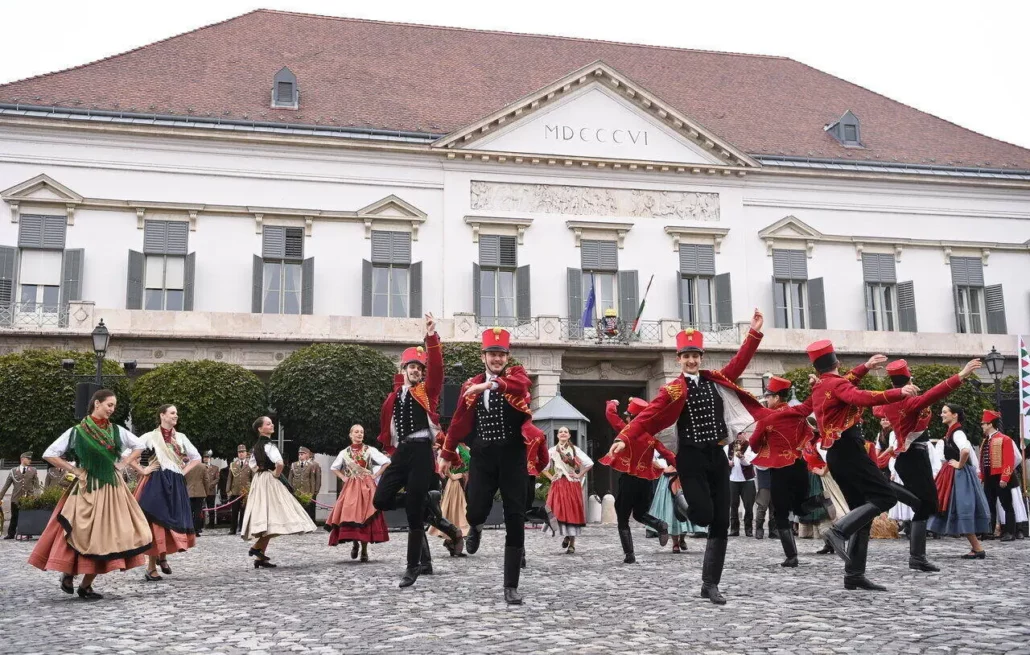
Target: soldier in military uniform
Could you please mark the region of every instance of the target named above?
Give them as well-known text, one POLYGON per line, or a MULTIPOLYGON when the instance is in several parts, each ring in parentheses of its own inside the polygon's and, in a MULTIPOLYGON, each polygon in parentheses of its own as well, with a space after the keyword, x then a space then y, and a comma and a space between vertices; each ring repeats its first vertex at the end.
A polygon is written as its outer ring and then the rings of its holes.
MULTIPOLYGON (((43 489, 44 491, 56 486, 60 486, 65 477, 66 472, 58 467, 50 466, 47 471, 44 482, 43 489)), ((71 465, 75 466, 75 462, 72 460, 68 460, 71 465)))
POLYGON ((216 512, 212 511, 216 506, 216 495, 219 478, 220 468, 216 465, 211 463, 212 451, 209 450, 204 453, 202 460, 205 473, 205 487, 206 497, 205 502, 209 515, 208 527, 215 527, 215 522, 216 512))
POLYGON ((240 527, 240 520, 244 510, 246 502, 244 496, 250 485, 252 472, 249 466, 249 455, 245 445, 239 444, 237 450, 238 457, 230 463, 226 483, 226 490, 227 502, 232 503, 231 508, 230 535, 235 535, 240 527))
POLYGON ((322 474, 321 465, 313 460, 311 451, 306 447, 301 446, 299 450, 299 461, 291 465, 289 476, 289 482, 296 492, 307 494, 311 496, 312 500, 304 505, 305 510, 310 518, 314 521, 316 508, 315 501, 321 488, 322 480, 322 474))
POLYGON ((4 539, 14 539, 17 527, 19 512, 18 503, 22 498, 31 497, 37 494, 39 490, 39 484, 36 469, 31 466, 32 452, 21 453, 19 466, 11 470, 5 483, 0 493, 0 501, 6 495, 8 488, 13 487, 11 502, 11 517, 8 532, 4 539))

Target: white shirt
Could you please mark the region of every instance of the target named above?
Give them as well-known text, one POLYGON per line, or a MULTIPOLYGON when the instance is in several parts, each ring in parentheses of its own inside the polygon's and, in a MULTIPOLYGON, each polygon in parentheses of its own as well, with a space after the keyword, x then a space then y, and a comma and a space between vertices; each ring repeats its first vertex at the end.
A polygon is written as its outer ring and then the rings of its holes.
POLYGON ((653 462, 664 470, 668 465, 665 459, 659 454, 656 449, 653 453, 653 462))
POLYGON ((685 373, 684 375, 686 380, 692 381, 696 384, 695 385, 699 383, 699 374, 695 374, 685 373))
POLYGON ((485 373, 486 379, 485 381, 492 384, 483 392, 484 407, 489 411, 490 391, 492 390, 496 383, 494 382, 498 376, 491 373, 488 371, 485 373))
MULTIPOLYGON (((54 457, 62 457, 68 450, 72 431, 76 428, 70 428, 64 433, 43 452, 43 458, 54 457)), ((137 436, 120 426, 116 426, 119 431, 119 434, 123 449, 122 457, 127 456, 128 452, 145 449, 143 443, 137 436)))
MULTIPOLYGON (((268 442, 264 447, 265 454, 273 464, 278 464, 283 463, 282 457, 276 446, 268 442)), ((257 462, 255 457, 252 453, 249 460, 249 464, 250 468, 256 470, 257 468, 257 462)))
MULTIPOLYGON (((749 446, 744 454, 743 459, 734 455, 732 468, 730 474, 730 481, 737 482, 743 482, 748 481, 745 477, 743 472, 742 465, 750 464, 756 455, 749 446)), ((723 448, 728 458, 729 454, 729 444, 723 448)))
MULTIPOLYGON (((373 473, 377 472, 379 468, 391 462, 390 458, 374 447, 368 445, 367 456, 373 466, 372 471, 373 473)), ((345 454, 349 447, 340 451, 338 455, 331 466, 331 470, 343 470, 344 466, 345 454)))

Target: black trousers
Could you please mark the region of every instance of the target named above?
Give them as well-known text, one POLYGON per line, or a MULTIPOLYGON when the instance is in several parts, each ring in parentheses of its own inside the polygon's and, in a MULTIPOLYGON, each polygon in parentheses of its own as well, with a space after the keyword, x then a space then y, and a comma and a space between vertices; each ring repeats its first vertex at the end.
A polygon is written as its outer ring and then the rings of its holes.
MULTIPOLYGON (((207 509, 212 510, 216 507, 215 502, 215 495, 210 495, 205 498, 205 504, 207 509)), ((209 515, 208 527, 214 527, 216 522, 216 512, 210 510, 209 515)))
POLYGON ((852 511, 867 503, 872 503, 878 507, 881 512, 887 511, 897 503, 897 496, 895 492, 866 452, 860 426, 855 426, 843 433, 828 451, 826 459, 828 467, 852 511))
POLYGON ((7 536, 12 538, 15 536, 18 522, 19 510, 17 502, 12 500, 11 505, 11 516, 7 536))
POLYGON ((230 522, 232 534, 238 532, 240 528, 240 524, 245 510, 246 503, 245 499, 237 501, 235 500, 242 497, 240 496, 231 496, 228 501, 235 501, 230 507, 231 515, 230 522))
POLYGON ((524 442, 511 440, 501 443, 477 447, 472 450, 467 491, 467 520, 471 526, 479 526, 485 523, 493 504, 494 495, 500 490, 503 507, 506 532, 504 546, 512 548, 524 548, 526 497, 526 454, 524 442))
POLYGON ((789 515, 792 510, 797 517, 806 514, 803 505, 808 496, 809 486, 808 470, 805 461, 800 458, 789 466, 770 469, 771 481, 771 502, 776 529, 780 530, 791 529, 789 515))
POLYGON ((381 478, 373 499, 373 504, 376 509, 384 511, 395 509, 400 501, 398 494, 403 487, 406 491, 403 500, 408 526, 407 566, 411 568, 419 565, 421 558, 425 505, 428 494, 436 477, 432 446, 429 440, 400 443, 391 459, 391 463, 381 478))
POLYGON ((685 497, 689 506, 688 517, 691 522, 702 527, 708 527, 708 538, 726 538, 728 533, 729 515, 729 462, 721 446, 717 444, 697 447, 681 443, 677 452, 676 466, 685 497))
POLYGON ((919 498, 919 505, 913 508, 913 521, 924 521, 937 512, 937 492, 926 444, 922 441, 910 445, 905 451, 897 456, 895 462, 895 470, 906 489, 910 491, 919 498))
POLYGON ((1001 475, 989 475, 984 478, 983 487, 990 508, 991 522, 991 534, 993 534, 997 521, 997 506, 999 499, 1005 512, 1006 520, 1004 532, 1015 534, 1015 522, 1014 505, 1012 501, 1012 483, 1018 484, 1018 480, 1014 477, 1010 478, 1009 485, 1004 488, 1000 487, 1001 475))
POLYGON ((653 500, 652 481, 623 473, 618 479, 615 503, 615 509, 617 516, 617 525, 619 529, 628 529, 631 515, 637 521, 643 523, 653 500))
POLYGON ((744 508, 744 524, 746 529, 751 527, 753 519, 753 509, 756 497, 756 486, 754 480, 746 480, 744 481, 730 481, 729 511, 730 515, 729 517, 731 528, 733 531, 739 530, 739 505, 743 500, 744 508))
POLYGON ((304 505, 304 509, 313 522, 315 520, 316 506, 314 500, 304 505))
POLYGON ((199 534, 202 533, 204 526, 204 519, 203 510, 205 497, 191 497, 190 499, 191 514, 192 512, 195 532, 199 534))

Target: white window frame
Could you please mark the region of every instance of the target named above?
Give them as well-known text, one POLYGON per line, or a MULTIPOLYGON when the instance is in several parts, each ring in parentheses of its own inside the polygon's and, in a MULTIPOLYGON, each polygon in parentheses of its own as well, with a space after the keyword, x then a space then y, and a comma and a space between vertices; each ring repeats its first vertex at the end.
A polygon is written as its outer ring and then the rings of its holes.
POLYGON ((277 314, 300 315, 302 311, 302 298, 303 280, 302 261, 290 259, 264 259, 262 274, 263 278, 262 299, 262 313, 269 314, 277 314), (275 291, 278 295, 278 302, 275 308, 268 307, 268 294, 272 291, 270 284, 269 265, 279 266, 278 277, 278 287, 275 291), (296 290, 285 291, 288 267, 295 267, 298 283, 296 290), (296 295, 296 311, 286 312, 286 299, 288 295, 296 295))
POLYGON ((478 320, 485 325, 495 325, 505 327, 514 327, 517 323, 517 311, 518 285, 516 273, 517 267, 489 266, 480 266, 480 300, 481 315, 478 320), (511 275, 511 297, 502 296, 501 274, 511 275), (504 297, 510 301, 511 315, 499 315, 499 300, 504 297), (488 285, 484 282, 487 274, 493 275, 493 284, 488 294, 488 285), (488 297, 494 308, 492 313, 481 310, 486 304, 488 297))
POLYGON ((408 318, 411 306, 411 280, 410 265, 404 264, 395 264, 373 263, 372 268, 372 316, 394 318, 408 318), (395 294, 393 292, 394 270, 404 270, 406 279, 402 293, 403 297, 403 313, 395 314, 394 309, 395 294), (386 285, 386 292, 377 291, 377 269, 384 269, 388 270, 386 285), (387 314, 377 313, 376 309, 377 305, 376 298, 386 297, 387 314))
POLYGON ((959 317, 959 333, 968 334, 985 334, 987 328, 986 305, 985 301, 984 288, 979 286, 961 286, 957 286, 958 302, 957 310, 959 317), (971 310, 971 299, 978 305, 978 311, 971 310))
POLYGON ((865 282, 867 312, 871 312, 873 320, 873 331, 889 331, 894 332, 899 331, 899 312, 897 298, 897 283, 865 282))
POLYGON ((183 311, 185 306, 185 275, 186 257, 181 255, 145 254, 144 267, 143 309, 151 311, 183 311), (168 261, 172 259, 182 260, 183 279, 180 287, 168 287, 168 261), (160 259, 162 267, 160 287, 152 286, 147 286, 147 269, 160 259), (180 295, 179 307, 168 308, 169 291, 178 291, 180 295), (149 299, 151 292, 159 292, 161 296, 160 308, 149 307, 149 299))
POLYGON ((595 289, 595 295, 594 317, 595 321, 604 316, 604 311, 609 307, 616 310, 618 316, 619 304, 618 275, 618 271, 597 271, 586 269, 582 270, 582 300, 583 304, 582 311, 586 310, 591 286, 590 281, 596 277, 605 277, 610 278, 612 294, 611 302, 606 304, 602 298, 602 293, 603 285, 598 285, 595 289))
POLYGON ((716 316, 715 277, 706 275, 682 275, 680 280, 683 305, 681 309, 684 324, 702 331, 712 330, 717 323, 716 316), (708 294, 707 303, 701 303, 701 281, 707 282, 708 294), (705 321, 702 316, 704 305, 708 306, 709 320, 705 321))
MULTIPOLYGON (((786 315, 784 322, 786 329, 806 329, 810 323, 809 310, 809 304, 807 284, 808 280, 776 279, 777 288, 783 290, 784 304, 786 315), (794 301, 791 285, 798 285, 798 293, 801 306, 799 316, 801 325, 796 325, 795 314, 798 310, 794 305, 794 301)), ((781 308, 776 301, 776 295, 774 290, 774 311, 779 312, 781 308)))

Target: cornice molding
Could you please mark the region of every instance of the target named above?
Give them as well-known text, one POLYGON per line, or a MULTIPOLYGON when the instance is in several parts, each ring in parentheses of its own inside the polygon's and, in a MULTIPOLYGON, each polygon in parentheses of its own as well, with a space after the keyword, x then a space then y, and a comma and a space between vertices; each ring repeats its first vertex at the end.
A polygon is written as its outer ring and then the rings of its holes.
POLYGON ((675 225, 666 225, 664 230, 672 239, 674 252, 679 252, 681 241, 685 238, 697 238, 713 244, 715 254, 720 253, 722 241, 729 232, 729 228, 719 228, 692 226, 675 225))
POLYGON ((517 236, 517 241, 519 245, 523 245, 524 241, 524 233, 532 224, 534 219, 530 218, 519 218, 503 217, 483 215, 466 215, 463 221, 472 228, 473 238, 473 243, 478 243, 481 230, 483 226, 514 229, 517 236))
POLYGON ((598 221, 568 220, 565 225, 573 231, 575 239, 575 247, 580 247, 582 237, 584 232, 606 232, 615 234, 617 243, 619 249, 623 249, 625 236, 630 231, 634 225, 633 223, 598 221))

